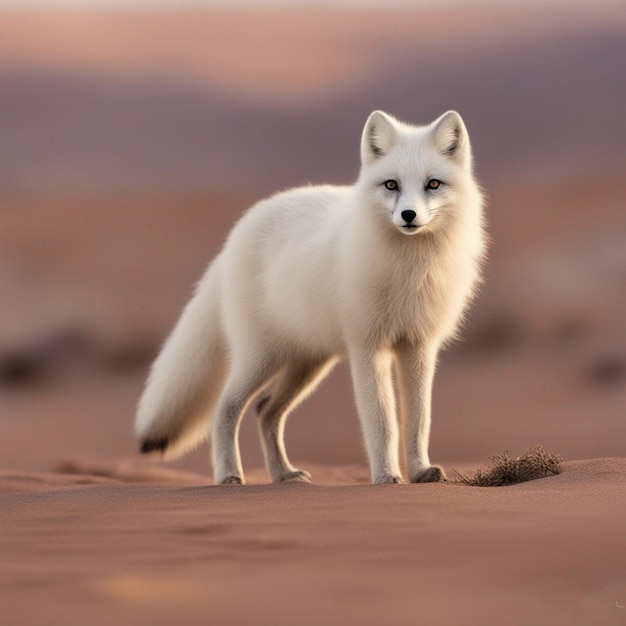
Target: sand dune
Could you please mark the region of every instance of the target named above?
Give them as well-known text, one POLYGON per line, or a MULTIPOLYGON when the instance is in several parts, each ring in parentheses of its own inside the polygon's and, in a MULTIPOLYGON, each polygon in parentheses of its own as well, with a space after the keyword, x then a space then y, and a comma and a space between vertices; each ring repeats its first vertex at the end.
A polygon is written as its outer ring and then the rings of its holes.
POLYGON ((0 515, 2 520, 1 623, 14 625, 44 623, 51 625, 131 623, 170 624, 351 624, 494 624, 615 625, 623 623, 624 588, 626 468, 625 459, 598 459, 566 463, 563 475, 504 488, 473 488, 449 484, 389 487, 353 484, 359 470, 346 468, 340 484, 330 470, 318 472, 322 485, 285 484, 277 486, 217 487, 192 486, 183 478, 180 485, 125 484, 86 476, 7 474, 0 475, 0 515))

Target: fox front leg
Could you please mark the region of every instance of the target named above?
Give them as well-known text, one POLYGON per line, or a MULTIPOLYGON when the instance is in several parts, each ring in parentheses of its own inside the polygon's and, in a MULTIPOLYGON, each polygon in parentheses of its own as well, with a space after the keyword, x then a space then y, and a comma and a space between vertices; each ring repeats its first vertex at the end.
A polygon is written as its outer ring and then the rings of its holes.
POLYGON ((431 421, 431 397, 438 349, 438 345, 415 346, 410 344, 402 344, 397 349, 398 378, 401 404, 407 431, 406 438, 410 481, 415 483, 420 482, 438 482, 446 479, 443 469, 436 465, 431 465, 428 452, 431 421))
POLYGON ((388 351, 378 351, 372 354, 365 350, 353 350, 349 356, 358 412, 361 423, 370 466, 373 483, 402 483, 399 461, 399 435, 392 376, 393 354, 388 351))

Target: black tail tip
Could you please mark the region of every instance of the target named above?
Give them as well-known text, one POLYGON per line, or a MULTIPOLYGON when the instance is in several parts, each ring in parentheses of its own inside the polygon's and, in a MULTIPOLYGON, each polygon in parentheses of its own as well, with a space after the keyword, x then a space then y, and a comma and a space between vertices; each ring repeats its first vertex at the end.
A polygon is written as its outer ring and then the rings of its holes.
POLYGON ((154 452, 164 453, 168 446, 168 441, 165 437, 160 439, 146 439, 140 442, 140 454, 148 454, 154 452))

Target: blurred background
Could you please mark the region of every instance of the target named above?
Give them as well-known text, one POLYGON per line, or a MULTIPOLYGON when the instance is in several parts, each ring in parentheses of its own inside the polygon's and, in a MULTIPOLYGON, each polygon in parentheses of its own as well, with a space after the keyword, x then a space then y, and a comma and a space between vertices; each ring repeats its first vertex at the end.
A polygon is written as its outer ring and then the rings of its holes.
MULTIPOLYGON (((506 449, 514 456, 539 443, 569 459, 624 455, 626 443, 626 72, 626 10, 621 0, 575 1, 267 2, 16 1, 0 0, 0 468, 39 471, 79 463, 121 463, 135 458, 132 417, 149 366, 209 260, 218 252, 231 226, 253 201, 282 188, 310 183, 350 183, 358 174, 360 133, 369 111, 380 108, 412 123, 427 123, 450 108, 462 112, 472 138, 478 176, 486 191, 492 243, 483 291, 468 320, 463 341, 442 354, 435 387, 432 459, 445 464, 481 462, 506 449)), ((290 456, 304 465, 365 463, 349 379, 344 365, 292 416, 286 432, 290 456)), ((247 416, 241 434, 245 468, 263 463, 252 417, 247 416)), ((206 446, 174 466, 207 473, 206 446)))

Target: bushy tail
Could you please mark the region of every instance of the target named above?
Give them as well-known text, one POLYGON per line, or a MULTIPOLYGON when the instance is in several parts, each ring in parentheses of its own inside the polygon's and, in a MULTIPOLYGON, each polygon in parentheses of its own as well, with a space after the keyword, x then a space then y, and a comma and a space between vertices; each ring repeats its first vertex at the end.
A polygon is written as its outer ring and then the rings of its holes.
POLYGON ((210 429, 209 421, 227 374, 227 362, 220 321, 218 259, 209 268, 153 365, 145 389, 138 406, 135 425, 135 432, 140 442, 141 452, 161 451, 168 459, 183 454, 208 437, 210 429))

